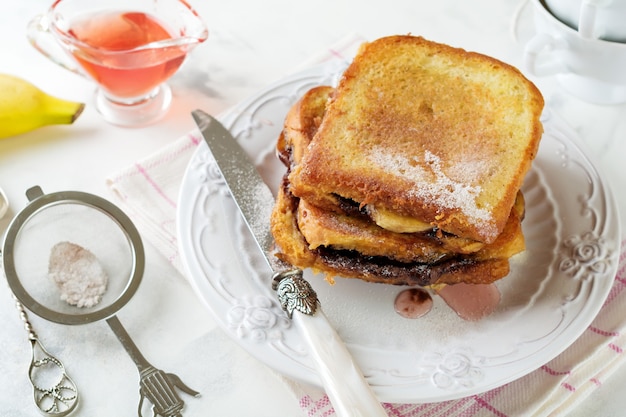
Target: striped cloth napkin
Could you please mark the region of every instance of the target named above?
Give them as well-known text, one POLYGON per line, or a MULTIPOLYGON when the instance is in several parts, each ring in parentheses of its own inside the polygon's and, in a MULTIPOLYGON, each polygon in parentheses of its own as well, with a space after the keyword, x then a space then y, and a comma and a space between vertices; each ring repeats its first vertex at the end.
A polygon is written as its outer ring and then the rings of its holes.
MULTIPOLYGON (((564 416, 598 387, 620 366, 626 357, 623 352, 626 347, 626 281, 626 252, 623 241, 618 273, 609 296, 597 317, 576 342, 559 356, 537 370, 513 382, 485 393, 457 400, 428 404, 383 404, 390 417, 410 417, 461 416, 465 417, 522 416, 564 416)), ((143 236, 150 242, 184 275, 177 242, 176 221, 176 208, 179 189, 185 169, 200 140, 196 132, 191 132, 160 151, 109 177, 107 183, 121 206, 137 225, 143 236)), ((285 383, 292 391, 298 400, 304 415, 312 417, 334 416, 334 411, 328 397, 320 389, 301 385, 285 379, 285 383)), ((350 60, 363 39, 356 35, 350 35, 306 63, 303 67, 336 59, 350 60)))

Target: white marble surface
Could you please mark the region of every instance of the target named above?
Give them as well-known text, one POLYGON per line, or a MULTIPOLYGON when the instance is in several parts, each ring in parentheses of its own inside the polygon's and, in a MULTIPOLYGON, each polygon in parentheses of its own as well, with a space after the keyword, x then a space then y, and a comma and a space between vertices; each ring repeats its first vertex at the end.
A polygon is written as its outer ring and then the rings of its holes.
MULTIPOLYGON (((26 204, 24 190, 38 184, 46 191, 79 190, 111 198, 103 179, 168 144, 194 127, 189 112, 197 107, 216 114, 292 71, 302 62, 353 31, 371 39, 384 35, 410 33, 491 55, 520 67, 524 37, 531 26, 527 10, 521 10, 517 32, 512 27, 521 0, 445 0, 435 1, 391 0, 386 2, 340 1, 321 0, 309 3, 282 0, 210 2, 191 0, 210 28, 209 40, 197 49, 173 80, 174 104, 167 116, 156 124, 134 130, 107 125, 90 104, 74 126, 45 128, 0 142, 0 183, 12 204, 13 214, 26 204)), ((242 351, 236 355, 237 361, 223 361, 219 351, 239 348, 221 334, 191 290, 171 266, 148 245, 146 278, 134 298, 118 315, 145 356, 158 367, 179 374, 188 385, 202 391, 203 380, 210 379, 215 387, 223 379, 225 389, 203 392, 200 399, 185 397, 188 415, 243 416, 301 416, 296 399, 287 392, 279 377, 242 351)), ((138 398, 137 371, 104 322, 74 327, 56 325, 31 315, 32 322, 49 350, 61 357, 70 371, 78 374, 83 397, 77 416, 135 415, 138 398)), ((537 83, 549 103, 580 134, 590 153, 615 189, 622 219, 626 213, 626 170, 623 165, 626 148, 626 106, 598 106, 585 103, 562 92, 552 79, 537 79, 537 83)), ((0 71, 23 76, 51 94, 90 103, 94 89, 91 83, 50 63, 29 45, 24 35, 27 20, 48 7, 50 0, 1 1, 0 6, 0 71)), ((0 287, 0 417, 36 415, 26 376, 30 348, 6 285, 0 287)), ((621 369, 574 412, 572 416, 621 416, 626 408, 626 396, 619 393, 626 384, 626 369, 621 369)), ((6 226, 6 220, 0 220, 0 230, 6 226)))

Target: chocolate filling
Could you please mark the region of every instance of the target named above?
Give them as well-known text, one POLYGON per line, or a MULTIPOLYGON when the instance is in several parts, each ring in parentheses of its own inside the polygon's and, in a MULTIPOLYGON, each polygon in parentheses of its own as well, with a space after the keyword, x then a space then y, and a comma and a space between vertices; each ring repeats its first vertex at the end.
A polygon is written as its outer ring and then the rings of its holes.
POLYGON ((384 257, 365 256, 355 251, 337 250, 326 247, 322 247, 315 250, 315 252, 323 263, 341 273, 348 275, 360 274, 373 281, 395 285, 426 286, 436 283, 444 276, 449 276, 466 271, 468 267, 475 266, 477 262, 469 258, 455 258, 432 264, 410 263, 403 263, 384 257))

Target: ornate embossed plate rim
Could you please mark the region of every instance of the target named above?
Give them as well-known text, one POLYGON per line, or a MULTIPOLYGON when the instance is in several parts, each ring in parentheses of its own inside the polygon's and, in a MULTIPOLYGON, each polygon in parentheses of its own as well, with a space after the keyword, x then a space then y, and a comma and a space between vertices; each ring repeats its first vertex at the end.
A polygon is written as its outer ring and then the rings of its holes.
MULTIPOLYGON (((548 248, 551 255, 548 274, 533 297, 531 309, 552 308, 552 304, 541 307, 544 294, 554 296, 563 283, 576 287, 572 294, 563 294, 556 327, 540 337, 511 342, 513 350, 503 355, 480 355, 481 347, 462 343, 449 352, 388 350, 348 342, 350 348, 381 400, 393 402, 423 402, 453 399, 486 391, 521 377, 544 364, 568 347, 587 327, 600 309, 611 287, 617 264, 620 231, 614 199, 593 164, 581 149, 573 132, 547 110, 544 116, 546 133, 532 173, 541 186, 547 187, 547 200, 554 200, 557 248, 548 248), (403 371, 407 363, 422 361, 413 374, 403 371), (569 183, 571 174, 587 186, 576 187, 569 183)), ((201 145, 190 162, 182 185, 178 216, 179 241, 182 257, 194 289, 222 327, 246 350, 281 373, 312 384, 319 383, 297 333, 283 316, 271 290, 266 268, 253 245, 245 240, 246 229, 224 189, 218 174, 211 166, 207 147, 201 145)), ((263 129, 280 129, 286 110, 301 94, 314 85, 334 82, 343 63, 332 63, 301 72, 278 82, 233 109, 222 119, 262 169, 267 158, 272 158, 273 139, 267 144, 257 138, 263 129)), ((524 261, 513 268, 525 270, 524 261)), ((280 175, 267 182, 278 182, 280 175)))

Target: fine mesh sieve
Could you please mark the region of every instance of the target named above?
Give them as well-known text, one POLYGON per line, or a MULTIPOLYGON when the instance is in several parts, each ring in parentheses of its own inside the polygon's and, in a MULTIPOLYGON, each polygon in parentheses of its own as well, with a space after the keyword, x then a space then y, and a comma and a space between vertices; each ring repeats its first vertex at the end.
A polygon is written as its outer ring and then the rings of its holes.
MULTIPOLYGON (((7 281, 17 300, 27 331, 30 325, 23 307, 45 319, 61 324, 78 325, 105 319, 136 365, 140 374, 140 399, 138 411, 141 417, 144 398, 150 402, 152 414, 164 417, 180 416, 184 403, 177 394, 175 387, 193 396, 199 394, 183 384, 178 377, 155 368, 145 359, 115 315, 134 295, 143 276, 145 260, 143 246, 139 233, 129 218, 118 208, 106 200, 91 194, 73 191, 44 194, 40 187, 34 187, 25 192, 30 202, 11 222, 5 236, 2 252, 3 265, 7 281)), ((63 371, 62 379, 54 386, 44 389, 35 384, 37 366, 31 365, 30 378, 35 390, 35 400, 42 411, 56 415, 55 408, 61 407, 70 410, 63 403, 64 396, 59 390, 67 380, 71 382, 60 362, 43 350, 43 359, 36 359, 35 349, 41 347, 33 331, 29 338, 33 346, 33 364, 54 364, 63 371), (37 392, 42 393, 43 402, 38 399, 37 392), (40 403, 46 404, 44 409, 40 403)))
MULTIPOLYGON (((31 203, 16 216, 7 230, 3 252, 4 269, 10 286, 16 296, 27 309, 48 320, 63 324, 84 324, 110 317, 130 300, 138 287, 143 275, 144 265, 144 252, 139 234, 128 218, 114 205, 94 195, 78 192, 62 192, 43 195, 40 188, 32 188, 26 193, 31 203), (100 301, 91 307, 76 307, 61 299, 62 292, 48 273, 52 250, 55 245, 66 242, 79 246, 93 254, 106 273, 107 284, 100 301)), ((68 261, 61 258, 56 261, 68 261)))

